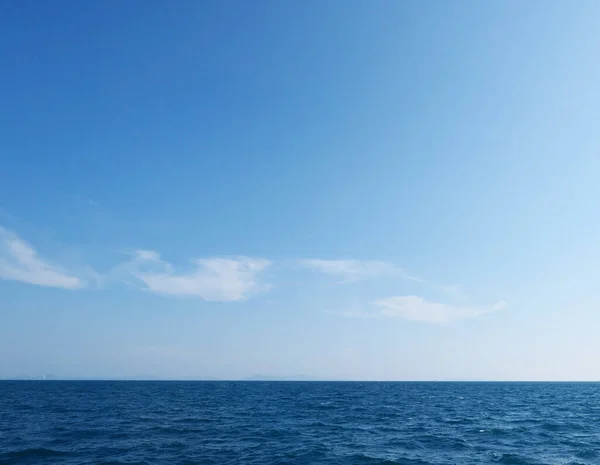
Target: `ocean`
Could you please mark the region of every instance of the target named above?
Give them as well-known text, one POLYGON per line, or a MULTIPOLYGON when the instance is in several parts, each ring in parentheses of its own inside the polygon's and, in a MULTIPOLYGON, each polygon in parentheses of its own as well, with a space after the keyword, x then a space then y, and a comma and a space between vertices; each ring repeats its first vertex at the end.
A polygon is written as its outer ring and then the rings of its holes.
POLYGON ((0 464, 235 464, 354 465, 399 464, 412 465, 489 464, 600 464, 600 383, 562 383, 286 382, 0 381, 0 464))

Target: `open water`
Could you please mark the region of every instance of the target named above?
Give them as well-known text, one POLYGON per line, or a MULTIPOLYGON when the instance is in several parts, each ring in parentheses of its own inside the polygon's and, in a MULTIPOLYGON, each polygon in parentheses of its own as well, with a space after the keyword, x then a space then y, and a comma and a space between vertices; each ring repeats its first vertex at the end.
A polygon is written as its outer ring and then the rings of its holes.
POLYGON ((0 464, 227 464, 364 465, 389 464, 424 465, 476 464, 600 464, 600 383, 374 383, 310 382, 206 382, 0 381, 0 464))

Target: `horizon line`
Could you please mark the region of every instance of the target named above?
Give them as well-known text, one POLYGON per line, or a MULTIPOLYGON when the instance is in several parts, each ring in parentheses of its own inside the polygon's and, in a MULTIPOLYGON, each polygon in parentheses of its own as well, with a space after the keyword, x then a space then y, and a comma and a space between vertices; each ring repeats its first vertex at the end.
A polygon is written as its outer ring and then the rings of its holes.
POLYGON ((255 383, 278 383, 282 382, 289 383, 375 383, 600 383, 600 379, 596 380, 554 380, 550 379, 540 380, 488 379, 490 380, 472 379, 454 379, 437 380, 427 379, 383 380, 372 379, 368 380, 352 379, 278 379, 263 379, 225 378, 221 379, 217 378, 160 378, 100 377, 55 377, 50 378, 34 377, 0 377, 0 381, 55 381, 60 382, 79 381, 94 382, 98 381, 119 382, 232 382, 255 383))

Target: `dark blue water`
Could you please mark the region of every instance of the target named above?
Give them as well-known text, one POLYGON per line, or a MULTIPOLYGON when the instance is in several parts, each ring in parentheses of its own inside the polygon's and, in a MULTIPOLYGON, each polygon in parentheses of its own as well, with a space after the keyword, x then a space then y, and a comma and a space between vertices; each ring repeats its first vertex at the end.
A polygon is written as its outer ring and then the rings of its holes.
POLYGON ((0 382, 0 464, 411 464, 600 464, 600 384, 587 383, 307 383, 229 382, 15 382, 0 382))

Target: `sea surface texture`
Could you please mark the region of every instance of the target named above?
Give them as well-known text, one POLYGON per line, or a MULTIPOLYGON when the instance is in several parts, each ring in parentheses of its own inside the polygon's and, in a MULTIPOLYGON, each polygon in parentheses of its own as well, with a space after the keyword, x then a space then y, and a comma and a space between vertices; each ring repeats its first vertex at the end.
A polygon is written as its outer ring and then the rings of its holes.
POLYGON ((481 464, 600 464, 600 383, 411 383, 247 382, 112 382, 0 381, 0 464, 298 464, 354 464, 358 465, 393 464, 420 465, 481 464))

